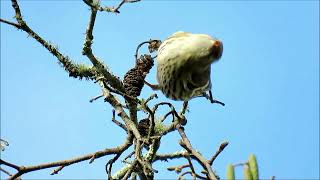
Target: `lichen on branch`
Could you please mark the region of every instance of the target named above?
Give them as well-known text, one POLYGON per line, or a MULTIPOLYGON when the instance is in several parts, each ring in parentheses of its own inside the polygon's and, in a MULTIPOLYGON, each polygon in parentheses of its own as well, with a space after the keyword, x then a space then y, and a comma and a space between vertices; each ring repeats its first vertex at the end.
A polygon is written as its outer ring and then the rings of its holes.
POLYGON ((0 22, 16 28, 22 30, 39 43, 58 59, 59 64, 67 71, 70 77, 91 80, 100 86, 102 94, 89 101, 91 102, 103 97, 105 102, 111 105, 113 110, 112 122, 123 129, 127 136, 123 144, 77 157, 65 160, 30 166, 22 166, 11 163, 1 159, 0 164, 13 169, 17 171, 14 175, 0 167, 0 170, 8 175, 10 179, 16 179, 27 173, 49 168, 55 168, 50 175, 54 175, 59 173, 68 166, 87 160, 92 164, 95 159, 110 155, 114 155, 106 164, 106 173, 108 173, 108 179, 127 179, 131 177, 139 176, 142 179, 154 179, 158 170, 154 169, 153 164, 158 161, 167 161, 173 159, 185 159, 188 163, 174 168, 181 178, 190 174, 193 178, 208 179, 219 179, 212 167, 213 162, 222 151, 226 147, 227 143, 221 145, 212 158, 208 160, 197 151, 192 145, 185 132, 184 128, 187 122, 185 115, 189 103, 185 102, 180 112, 169 102, 158 102, 151 106, 147 103, 157 98, 157 95, 152 95, 145 100, 139 97, 144 87, 146 77, 153 65, 155 56, 151 53, 156 53, 162 41, 151 39, 138 44, 135 54, 135 66, 127 71, 123 81, 118 77, 112 73, 105 63, 94 54, 92 47, 94 37, 93 32, 97 13, 105 11, 115 13, 120 13, 120 9, 124 4, 137 2, 140 0, 122 0, 116 7, 102 6, 98 0, 83 0, 86 5, 90 8, 90 15, 83 43, 82 54, 88 58, 92 65, 78 64, 66 55, 63 55, 58 48, 41 37, 38 33, 34 32, 24 20, 19 7, 17 0, 11 0, 15 15, 16 22, 12 22, 1 18, 0 22), (179 142, 184 150, 163 154, 158 153, 161 143, 162 137, 173 132, 178 132, 181 138, 179 142), (131 146, 133 146, 133 152, 125 160, 129 163, 116 172, 112 173, 112 167, 131 146), (194 167, 193 161, 198 162, 204 170, 205 174, 201 176, 194 167), (163 116, 157 116, 159 106, 164 106, 168 108, 168 112, 163 116), (149 52, 139 56, 139 49, 147 43, 149 52), (163 121, 172 116, 172 121, 167 124, 163 121), (136 115, 138 111, 144 112, 141 118, 136 115), (116 120, 116 116, 122 120, 116 120), (125 104, 121 102, 125 100, 125 104))

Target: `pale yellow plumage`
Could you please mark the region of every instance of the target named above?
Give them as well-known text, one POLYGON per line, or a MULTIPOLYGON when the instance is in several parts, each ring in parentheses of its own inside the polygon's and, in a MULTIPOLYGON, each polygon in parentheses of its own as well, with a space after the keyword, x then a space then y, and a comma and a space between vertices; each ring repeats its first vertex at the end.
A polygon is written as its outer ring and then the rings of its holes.
POLYGON ((208 35, 202 34, 195 34, 183 32, 176 32, 165 40, 160 46, 158 50, 157 63, 157 78, 160 88, 166 97, 176 100, 183 100, 185 101, 197 96, 202 95, 203 93, 211 88, 210 71, 211 73, 211 64, 220 58, 222 53, 222 43, 208 35))

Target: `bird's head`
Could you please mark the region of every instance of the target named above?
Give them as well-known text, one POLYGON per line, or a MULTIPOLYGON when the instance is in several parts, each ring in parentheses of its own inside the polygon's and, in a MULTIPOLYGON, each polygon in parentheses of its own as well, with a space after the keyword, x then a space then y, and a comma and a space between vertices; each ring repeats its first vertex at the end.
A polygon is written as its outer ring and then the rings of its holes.
POLYGON ((187 42, 183 45, 187 48, 184 49, 187 49, 186 54, 188 54, 192 57, 193 61, 193 62, 197 63, 202 66, 202 65, 206 66, 209 65, 214 62, 219 60, 221 58, 223 51, 223 43, 219 40, 208 35, 204 34, 190 34, 189 37, 185 38, 187 42))
POLYGON ((213 40, 213 42, 211 50, 212 55, 215 61, 220 59, 222 55, 223 51, 223 43, 221 41, 217 40, 213 40))

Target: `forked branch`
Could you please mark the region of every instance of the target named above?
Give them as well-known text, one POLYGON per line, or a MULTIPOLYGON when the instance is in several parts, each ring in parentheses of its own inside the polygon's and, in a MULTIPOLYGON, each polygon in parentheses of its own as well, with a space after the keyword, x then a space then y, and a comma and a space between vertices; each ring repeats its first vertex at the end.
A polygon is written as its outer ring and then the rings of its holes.
POLYGON ((19 166, 5 161, 1 159, 0 161, 0 165, 4 165, 13 168, 18 171, 17 173, 12 175, 9 179, 15 179, 20 176, 26 173, 39 170, 44 169, 55 167, 60 167, 56 170, 54 170, 52 174, 56 174, 64 167, 77 163, 88 160, 96 159, 107 155, 114 154, 118 154, 124 151, 129 148, 132 144, 132 136, 128 136, 125 142, 121 145, 114 148, 105 149, 103 150, 88 154, 78 157, 67 160, 65 160, 53 162, 42 164, 30 166, 19 166))

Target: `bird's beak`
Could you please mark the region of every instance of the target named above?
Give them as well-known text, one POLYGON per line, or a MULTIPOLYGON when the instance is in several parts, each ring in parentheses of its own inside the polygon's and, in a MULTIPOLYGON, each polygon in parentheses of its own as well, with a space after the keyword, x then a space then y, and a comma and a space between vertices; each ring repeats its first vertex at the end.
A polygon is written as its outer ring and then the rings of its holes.
POLYGON ((212 51, 214 59, 220 59, 222 55, 223 51, 223 46, 222 42, 218 40, 214 40, 212 48, 212 51))

